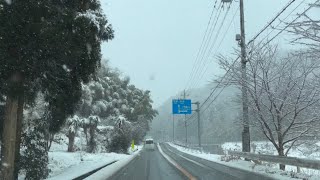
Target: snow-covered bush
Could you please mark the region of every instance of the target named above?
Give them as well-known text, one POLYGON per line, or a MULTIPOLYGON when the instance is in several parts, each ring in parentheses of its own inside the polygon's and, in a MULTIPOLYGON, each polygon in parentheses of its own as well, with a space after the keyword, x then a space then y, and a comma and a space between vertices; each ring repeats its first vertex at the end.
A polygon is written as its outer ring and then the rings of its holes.
POLYGON ((118 128, 117 127, 114 131, 112 138, 111 136, 111 141, 107 146, 106 148, 110 151, 109 152, 123 153, 127 153, 127 150, 130 145, 131 140, 130 135, 127 134, 122 130, 118 128))
POLYGON ((47 142, 45 138, 48 133, 48 125, 44 119, 40 118, 41 119, 35 119, 28 123, 27 127, 23 134, 22 146, 21 167, 25 170, 26 174, 25 180, 45 179, 49 173, 48 164, 48 155, 47 142))
POLYGON ((116 121, 114 131, 109 143, 107 145, 107 149, 111 152, 123 153, 127 153, 127 150, 130 145, 132 138, 132 129, 133 131, 132 124, 128 121, 127 121, 125 117, 121 116, 120 116, 116 118, 115 123, 116 121))

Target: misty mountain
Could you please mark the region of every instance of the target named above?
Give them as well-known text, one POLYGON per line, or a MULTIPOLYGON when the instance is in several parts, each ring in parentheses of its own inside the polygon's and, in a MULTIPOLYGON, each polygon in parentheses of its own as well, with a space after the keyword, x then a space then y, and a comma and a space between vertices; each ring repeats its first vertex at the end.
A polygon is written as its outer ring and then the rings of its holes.
MULTIPOLYGON (((216 97, 221 90, 221 88, 217 88, 210 99, 202 106, 201 102, 204 102, 212 91, 215 86, 216 85, 212 84, 204 87, 187 91, 187 98, 192 100, 193 103, 199 101, 202 107, 200 113, 200 125, 202 133, 202 139, 204 143, 218 143, 224 140, 240 140, 239 122, 240 112, 240 104, 236 97, 241 93, 236 87, 228 87, 224 89, 218 97, 216 97)), ((183 98, 183 92, 181 92, 176 95, 171 97, 158 108, 159 115, 153 120, 151 127, 151 134, 156 139, 172 140, 173 134, 172 127, 173 127, 172 104, 172 99, 183 98)), ((185 136, 186 132, 185 125, 185 118, 186 118, 188 141, 192 143, 197 143, 197 130, 198 128, 196 112, 192 111, 192 115, 174 115, 175 129, 175 140, 185 142, 185 136)), ((192 109, 195 110, 196 106, 192 104, 192 109)))
MULTIPOLYGON (((211 84, 204 87, 187 91, 187 99, 191 99, 193 103, 199 101, 200 103, 200 130, 202 139, 202 143, 209 143, 213 144, 231 141, 241 141, 242 124, 241 123, 242 119, 241 100, 241 92, 236 86, 230 86, 223 89, 217 88, 208 101, 201 107, 202 104, 207 98, 213 90, 216 84, 211 84)), ((176 95, 169 98, 158 108, 159 115, 152 121, 150 134, 156 139, 159 140, 171 141, 173 137, 173 126, 172 103, 172 99, 183 98, 183 92, 181 92, 176 95)), ((186 130, 185 125, 187 125, 187 142, 193 144, 198 144, 198 131, 197 114, 193 110, 192 115, 174 115, 175 137, 175 141, 179 141, 185 143, 186 139, 186 130), (186 123, 184 122, 186 117, 186 123)), ((261 136, 253 126, 251 129, 253 140, 261 139, 261 136)), ((192 109, 196 110, 196 105, 192 105, 192 109)))

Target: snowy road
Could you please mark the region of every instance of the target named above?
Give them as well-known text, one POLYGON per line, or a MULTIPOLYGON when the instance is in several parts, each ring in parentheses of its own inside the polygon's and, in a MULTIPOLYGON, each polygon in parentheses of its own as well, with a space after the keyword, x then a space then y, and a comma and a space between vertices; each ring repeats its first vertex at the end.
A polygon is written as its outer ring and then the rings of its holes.
POLYGON ((267 178, 261 177, 254 174, 238 171, 231 168, 225 167, 212 162, 207 161, 203 161, 193 156, 188 155, 177 150, 166 144, 160 144, 160 152, 158 147, 155 151, 142 151, 139 157, 136 158, 131 162, 124 168, 111 178, 113 180, 167 180, 194 179, 213 180, 215 179, 220 180, 249 179, 269 179, 267 178), (167 157, 171 162, 171 163, 161 154, 161 150, 167 157), (230 171, 234 171, 231 173, 225 173, 230 171))
POLYGON ((113 180, 161 180, 186 179, 181 173, 172 166, 169 163, 160 153, 158 149, 157 148, 153 151, 142 150, 142 151, 139 156, 132 161, 123 169, 119 171, 116 175, 111 178, 113 180))

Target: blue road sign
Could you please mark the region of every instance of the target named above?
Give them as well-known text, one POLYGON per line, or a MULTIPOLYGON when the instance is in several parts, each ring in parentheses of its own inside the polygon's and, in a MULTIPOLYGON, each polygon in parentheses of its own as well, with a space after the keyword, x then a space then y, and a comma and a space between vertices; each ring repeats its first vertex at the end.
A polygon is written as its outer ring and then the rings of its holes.
POLYGON ((191 100, 189 99, 173 99, 172 102, 172 108, 173 114, 190 114, 192 113, 191 106, 191 100))

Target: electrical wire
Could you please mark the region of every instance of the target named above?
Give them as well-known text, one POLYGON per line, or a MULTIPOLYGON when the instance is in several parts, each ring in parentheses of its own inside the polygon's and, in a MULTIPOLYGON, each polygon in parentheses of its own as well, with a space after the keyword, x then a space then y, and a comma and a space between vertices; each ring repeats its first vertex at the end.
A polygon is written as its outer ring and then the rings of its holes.
MULTIPOLYGON (((312 8, 312 6, 311 6, 304 11, 304 12, 299 15, 292 21, 285 26, 285 27, 266 43, 260 48, 262 48, 264 47, 272 41, 278 36, 293 23, 297 20, 304 14, 312 8)), ((200 111, 204 105, 210 98, 218 87, 219 87, 219 83, 220 84, 231 69, 231 67, 233 67, 235 63, 240 57, 238 55, 238 58, 233 62, 232 66, 229 67, 227 71, 219 82, 218 84, 206 99, 202 104, 200 107, 200 111)), ((205 112, 211 105, 220 95, 226 87, 227 86, 223 86, 220 91, 215 97, 206 107, 202 112, 205 112)), ((187 126, 189 126, 195 122, 196 122, 195 119, 191 119, 193 118, 195 114, 194 114, 189 118, 187 120, 187 126)), ((320 2, 320 0, 318 0, 314 3, 316 3, 320 2)), ((251 42, 255 41, 253 40, 252 39, 247 45, 251 42)), ((303 3, 301 3, 297 6, 298 7, 303 3)), ((255 39, 259 36, 255 36, 254 39, 255 39)), ((298 8, 294 8, 296 9, 298 8)))
MULTIPOLYGON (((209 100, 219 86, 220 86, 221 82, 223 82, 224 79, 234 65, 236 61, 241 57, 239 55, 238 57, 232 64, 228 69, 227 71, 219 82, 218 85, 216 85, 212 92, 210 94, 201 105, 200 108, 201 109, 209 100)), ((275 36, 266 43, 262 48, 268 44, 284 31, 287 28, 298 19, 304 14, 312 8, 312 6, 311 6, 305 10, 305 11, 292 21, 275 36)), ((217 98, 222 92, 226 86, 224 86, 218 94, 210 103, 206 108, 204 111, 208 109, 210 106, 217 98)), ((258 36, 254 36, 255 40, 258 36)), ((320 1, 320 0, 317 0, 316 3, 320 1)), ((253 40, 252 40, 248 42, 253 42, 253 40)), ((299 7, 301 4, 298 5, 298 6, 299 7)), ((297 8, 298 7, 294 8, 297 9, 297 8)), ((191 115, 190 119, 192 117, 191 115)))
MULTIPOLYGON (((263 48, 267 45, 272 41, 283 32, 291 25, 303 15, 311 9, 312 9, 313 6, 309 6, 304 12, 300 14, 293 20, 289 23, 283 28, 274 36, 264 44, 261 48, 263 48)), ((318 0, 314 3, 316 3, 320 2, 320 0, 318 0)))
POLYGON ((248 45, 252 43, 254 41, 268 28, 274 21, 278 19, 279 16, 283 13, 285 13, 283 12, 297 0, 291 0, 276 16, 266 25, 264 27, 261 31, 260 29, 260 32, 253 37, 253 39, 248 42, 248 45))
MULTIPOLYGON (((232 18, 232 22, 231 20, 230 23, 227 28, 226 32, 224 33, 223 37, 218 45, 218 46, 219 47, 215 48, 215 53, 214 51, 213 55, 216 55, 217 52, 220 48, 230 28, 232 24, 233 23, 238 11, 239 11, 240 7, 238 7, 234 14, 232 18)), ((206 66, 206 67, 203 73, 202 72, 202 76, 201 76, 199 81, 197 81, 200 82, 200 80, 202 80, 209 67, 210 66, 206 66)), ((199 83, 198 84, 194 85, 197 86, 199 83)))
MULTIPOLYGON (((250 40, 247 45, 249 45, 257 39, 268 27, 272 25, 272 23, 276 21, 287 9, 287 8, 293 4, 296 0, 292 0, 288 2, 276 16, 267 24, 259 31, 259 33, 254 36, 253 39, 250 40)), ((190 88, 197 86, 200 82, 200 81, 203 77, 206 72, 207 72, 208 66, 205 66, 205 70, 204 71, 200 71, 200 78, 196 83, 192 83, 192 87, 190 88)), ((303 0, 296 8, 289 13, 285 19, 286 19, 306 0, 303 0)), ((223 42, 224 38, 223 38, 220 43, 218 47, 220 47, 221 43, 223 42)), ((278 26, 281 22, 277 25, 278 26)), ((269 35, 271 33, 270 31, 269 35)), ((264 40, 266 38, 265 36, 264 40)), ((224 37, 226 34, 225 32, 225 34, 224 37)))
MULTIPOLYGON (((187 83, 186 88, 192 79, 193 74, 200 54, 202 52, 203 46, 207 41, 207 34, 210 26, 210 30, 212 27, 212 23, 211 23, 212 19, 216 19, 216 18, 218 14, 218 11, 216 14, 214 18, 212 18, 215 11, 217 2, 219 0, 216 0, 216 1, 213 8, 207 25, 202 41, 199 49, 195 60, 189 77, 189 81, 187 83), (210 25, 211 24, 211 27, 210 25)), ((221 4, 221 2, 218 7, 218 9, 220 8, 221 4)))
MULTIPOLYGON (((263 31, 273 23, 286 9, 296 1, 294 0, 292 0, 278 13, 276 17, 272 19, 272 21, 267 24, 257 35, 255 35, 253 39, 249 41, 248 45, 256 39, 261 35, 263 31)), ((264 47, 272 41, 279 35, 294 22, 299 18, 305 13, 311 9, 313 7, 311 6, 308 8, 301 14, 291 22, 275 36, 266 43, 263 47, 264 47)), ((290 13, 286 18, 288 18, 302 3, 306 0, 304 0, 292 11, 290 13)), ((202 105, 208 101, 208 100, 212 95, 216 89, 217 88, 215 88, 202 105)), ((227 74, 230 69, 227 69, 229 70, 225 73, 227 74)), ((320 0, 317 0, 316 3, 320 1, 320 0)), ((236 58, 239 59, 239 58, 240 57, 236 58)), ((234 64, 236 62, 235 60, 234 64)))
MULTIPOLYGON (((240 57, 239 55, 228 69, 217 85, 215 87, 210 94, 201 105, 200 108, 201 109, 209 100, 217 89, 221 84, 231 69, 235 64, 240 57)), ((293 23, 297 20, 304 14, 312 8, 312 6, 311 6, 304 11, 304 12, 299 15, 293 20, 289 23, 274 36, 266 43, 262 46, 262 48, 264 47, 272 41, 284 31, 293 23)), ((270 22, 251 40, 249 42, 247 45, 248 45, 258 38, 262 33, 264 31, 276 20, 274 19, 270 22)), ((220 91, 215 97, 206 107, 202 112, 205 112, 211 105, 219 96, 222 93, 226 86, 223 86, 220 91)), ((291 5, 294 1, 291 1, 281 12, 277 14, 276 19, 291 5)), ((191 115, 186 121, 188 122, 189 120, 189 124, 187 125, 191 125, 194 121, 194 120, 190 122, 190 121, 194 116, 195 114, 191 115)), ((291 15, 303 2, 301 2, 294 10, 290 12, 290 13, 285 19, 291 15)), ((318 0, 314 3, 316 3, 320 2, 320 0, 318 0)))
MULTIPOLYGON (((263 39, 262 37, 262 39, 256 46, 258 47, 265 39, 269 37, 271 33, 275 30, 276 27, 277 29, 282 23, 282 21, 286 20, 292 13, 302 5, 305 1, 306 0, 301 1, 298 5, 298 6, 295 7, 285 18, 276 25, 275 28, 273 28, 266 36, 265 35, 263 39)), ((252 51, 252 50, 249 52, 249 55, 252 51)))
MULTIPOLYGON (((214 28, 211 32, 210 38, 205 49, 202 54, 199 64, 200 64, 196 70, 195 74, 194 79, 189 88, 187 89, 195 87, 195 83, 199 82, 199 80, 198 78, 200 77, 204 67, 207 62, 207 58, 204 58, 208 56, 212 50, 215 44, 216 44, 217 38, 218 37, 223 26, 225 22, 225 20, 229 12, 231 4, 230 4, 221 22, 217 32, 214 38, 214 39, 211 44, 210 47, 209 46, 212 36, 217 23, 220 20, 218 19, 217 20, 214 28), (209 51, 208 52, 208 47, 209 47, 209 51)), ((218 18, 220 15, 220 12, 219 14, 218 18)))

